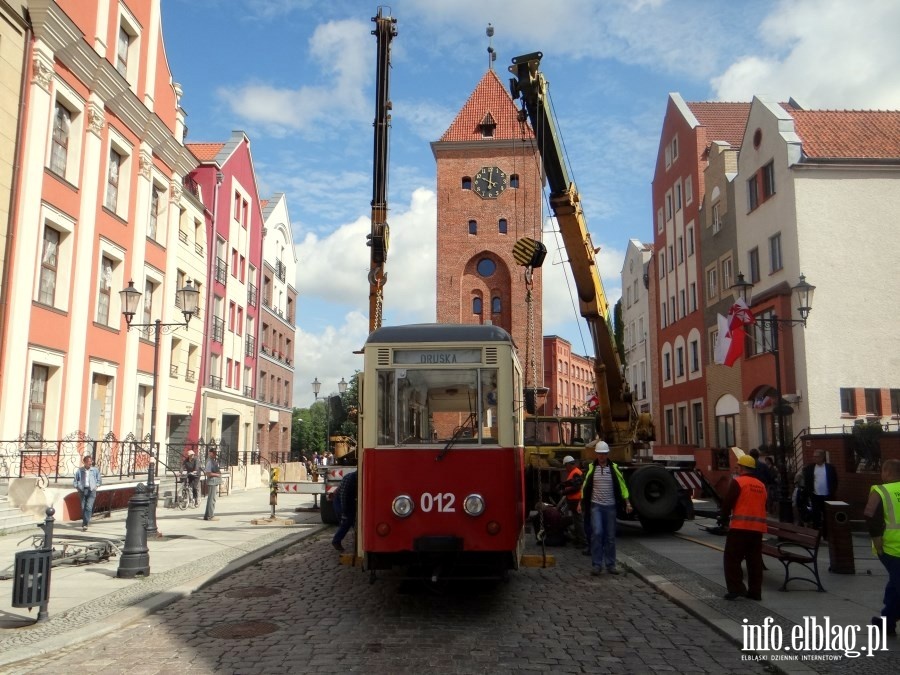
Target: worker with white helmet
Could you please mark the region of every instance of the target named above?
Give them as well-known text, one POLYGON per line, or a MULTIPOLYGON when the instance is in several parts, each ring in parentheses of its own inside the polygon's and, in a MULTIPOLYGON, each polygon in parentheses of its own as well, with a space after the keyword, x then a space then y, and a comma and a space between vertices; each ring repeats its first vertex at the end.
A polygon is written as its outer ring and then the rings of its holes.
POLYGON ((619 512, 627 514, 632 511, 627 485, 621 472, 617 465, 609 460, 610 446, 605 442, 596 439, 586 443, 586 447, 594 450, 596 457, 589 467, 583 481, 582 495, 582 506, 590 518, 590 545, 592 564, 591 574, 595 576, 602 574, 604 567, 609 574, 619 574, 616 565, 616 519, 619 512))

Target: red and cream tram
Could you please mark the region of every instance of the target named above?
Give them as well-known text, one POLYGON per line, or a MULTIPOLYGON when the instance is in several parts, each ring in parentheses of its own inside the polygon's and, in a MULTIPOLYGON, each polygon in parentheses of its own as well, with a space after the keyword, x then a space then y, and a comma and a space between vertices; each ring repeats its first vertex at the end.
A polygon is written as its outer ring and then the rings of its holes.
POLYGON ((372 332, 364 347, 364 370, 361 376, 360 452, 359 457, 360 484, 357 547, 365 569, 371 571, 400 566, 433 579, 467 575, 496 576, 517 568, 524 544, 525 503, 524 497, 522 372, 511 336, 499 327, 486 325, 423 324, 380 328, 372 332))

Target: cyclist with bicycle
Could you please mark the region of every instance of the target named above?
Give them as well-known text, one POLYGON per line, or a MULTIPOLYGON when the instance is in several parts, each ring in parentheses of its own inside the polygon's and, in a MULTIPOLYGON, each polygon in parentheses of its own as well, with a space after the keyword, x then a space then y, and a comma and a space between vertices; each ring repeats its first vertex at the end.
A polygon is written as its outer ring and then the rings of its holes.
POLYGON ((182 466, 182 475, 183 479, 187 480, 187 484, 192 492, 194 506, 199 503, 199 485, 200 475, 198 462, 195 456, 195 452, 191 448, 183 461, 182 466))

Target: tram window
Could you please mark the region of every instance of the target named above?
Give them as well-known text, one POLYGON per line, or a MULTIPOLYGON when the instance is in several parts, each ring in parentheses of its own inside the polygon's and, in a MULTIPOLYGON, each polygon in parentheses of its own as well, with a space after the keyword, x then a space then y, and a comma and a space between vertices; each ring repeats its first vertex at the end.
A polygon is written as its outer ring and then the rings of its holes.
POLYGON ((378 409, 376 413, 378 428, 378 442, 382 445, 413 445, 444 444, 456 434, 458 443, 497 443, 499 436, 498 424, 501 417, 498 413, 497 370, 477 368, 467 369, 430 369, 407 368, 378 371, 378 409))

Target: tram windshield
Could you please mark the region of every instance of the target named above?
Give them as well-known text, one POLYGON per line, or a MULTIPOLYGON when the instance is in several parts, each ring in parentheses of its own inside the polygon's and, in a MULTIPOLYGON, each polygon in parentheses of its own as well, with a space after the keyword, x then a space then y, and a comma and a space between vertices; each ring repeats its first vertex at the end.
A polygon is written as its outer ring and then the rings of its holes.
POLYGON ((498 443, 497 388, 497 368, 478 368, 462 369, 394 368, 377 370, 378 385, 376 414, 379 445, 443 445, 456 435, 458 444, 494 444, 498 443))

